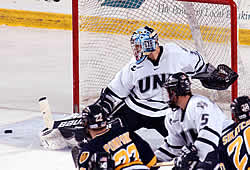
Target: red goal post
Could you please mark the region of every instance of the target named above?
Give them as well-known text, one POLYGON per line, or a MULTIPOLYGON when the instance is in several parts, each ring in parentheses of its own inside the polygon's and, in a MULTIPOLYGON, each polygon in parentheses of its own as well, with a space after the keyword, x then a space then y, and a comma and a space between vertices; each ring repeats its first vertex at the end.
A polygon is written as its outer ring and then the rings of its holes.
MULTIPOLYGON (((134 30, 145 25, 153 26, 159 33, 159 41, 164 43, 170 41, 172 41, 182 46, 196 50, 200 50, 205 59, 215 65, 222 63, 229 65, 237 72, 237 9, 234 0, 136 0, 72 0, 72 12, 73 54, 73 112, 79 112, 80 103, 86 105, 88 98, 94 98, 100 93, 100 89, 105 87, 119 69, 129 60, 128 56, 131 57, 132 51, 129 45, 129 38, 134 30), (89 76, 85 80, 83 76, 89 76), (112 65, 116 65, 114 69, 112 65)), ((237 81, 232 86, 230 92, 230 99, 237 97, 238 92, 237 81)), ((196 82, 194 87, 199 90, 203 88, 196 82)), ((224 94, 218 96, 225 95, 224 99, 229 97, 224 94)), ((215 93, 211 91, 207 93, 215 93)))

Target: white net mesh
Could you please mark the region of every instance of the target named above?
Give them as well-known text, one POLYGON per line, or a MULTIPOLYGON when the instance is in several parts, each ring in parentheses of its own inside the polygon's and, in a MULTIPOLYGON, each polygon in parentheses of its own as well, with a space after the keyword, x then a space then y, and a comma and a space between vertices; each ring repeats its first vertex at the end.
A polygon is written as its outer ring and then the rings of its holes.
MULTIPOLYGON (((193 50, 197 50, 203 55, 206 63, 209 62, 216 66, 223 63, 231 67, 231 25, 230 6, 228 5, 178 1, 174 0, 106 0, 102 1, 94 0, 79 0, 80 44, 80 102, 86 104, 99 95, 102 88, 105 88, 109 82, 114 76, 130 59, 133 55, 130 45, 130 37, 135 30, 139 28, 147 25, 154 28, 159 34, 160 46, 167 42, 174 42, 186 48, 193 50)), ((222 103, 228 103, 231 99, 231 88, 225 91, 217 92, 203 88, 199 81, 194 81, 192 86, 195 92, 211 97, 217 102, 222 103)))

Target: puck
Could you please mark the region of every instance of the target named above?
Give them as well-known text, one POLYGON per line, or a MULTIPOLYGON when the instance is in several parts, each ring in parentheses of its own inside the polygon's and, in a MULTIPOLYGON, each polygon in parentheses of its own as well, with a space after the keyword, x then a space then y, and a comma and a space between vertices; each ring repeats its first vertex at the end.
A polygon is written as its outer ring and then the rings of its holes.
POLYGON ((4 133, 10 133, 14 132, 10 129, 6 130, 4 130, 4 133))

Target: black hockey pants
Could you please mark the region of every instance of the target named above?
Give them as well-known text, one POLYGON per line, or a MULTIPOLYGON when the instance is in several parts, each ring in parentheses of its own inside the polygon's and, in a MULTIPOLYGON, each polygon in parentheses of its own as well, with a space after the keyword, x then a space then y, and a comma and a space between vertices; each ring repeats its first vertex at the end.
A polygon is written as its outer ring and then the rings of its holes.
POLYGON ((125 104, 119 109, 119 110, 115 112, 114 117, 118 117, 121 118, 122 121, 125 126, 127 126, 128 130, 133 131, 135 131, 141 128, 154 129, 160 133, 163 137, 166 137, 168 134, 168 132, 165 126, 164 122, 165 116, 157 117, 151 117, 143 115, 131 109, 125 104))

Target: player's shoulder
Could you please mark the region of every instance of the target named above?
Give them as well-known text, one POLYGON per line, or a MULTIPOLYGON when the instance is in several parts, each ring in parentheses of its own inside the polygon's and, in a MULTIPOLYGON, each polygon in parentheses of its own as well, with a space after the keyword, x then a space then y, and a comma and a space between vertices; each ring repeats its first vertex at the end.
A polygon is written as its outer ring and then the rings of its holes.
POLYGON ((173 52, 181 50, 185 50, 183 48, 175 43, 171 42, 164 44, 163 49, 164 50, 169 52, 173 52))
POLYGON ((143 68, 143 64, 144 62, 139 63, 141 64, 136 64, 136 60, 135 57, 132 57, 128 63, 123 67, 125 70, 126 71, 133 73, 138 70, 142 68, 143 68))
POLYGON ((210 104, 212 104, 212 102, 208 97, 201 95, 192 95, 191 100, 190 98, 190 102, 194 103, 198 103, 202 102, 210 104))
POLYGON ((227 136, 230 132, 231 134, 231 130, 232 132, 239 124, 233 121, 232 122, 232 123, 227 126, 227 127, 222 130, 222 139, 223 137, 223 136, 227 136))
POLYGON ((210 99, 205 96, 199 95, 192 95, 192 96, 189 101, 188 105, 192 107, 197 110, 197 109, 199 110, 203 110, 209 108, 214 104, 210 99))
POLYGON ((131 74, 135 74, 139 72, 137 71, 141 72, 143 70, 147 70, 148 68, 148 64, 149 62, 146 58, 146 60, 138 64, 137 64, 134 62, 130 62, 129 67, 128 65, 128 69, 127 72, 128 70, 131 74))
POLYGON ((170 130, 169 131, 171 130, 171 133, 175 133, 175 132, 178 128, 175 127, 180 125, 179 124, 179 123, 181 119, 183 111, 180 109, 172 110, 171 108, 167 108, 169 109, 166 109, 166 113, 165 122, 166 127, 170 130))
POLYGON ((85 142, 81 142, 79 145, 79 146, 82 152, 83 151, 89 151, 91 147, 91 142, 92 140, 85 142))
POLYGON ((180 46, 173 42, 168 42, 166 43, 165 43, 163 47, 166 48, 179 48, 180 46))
POLYGON ((172 61, 174 63, 182 61, 184 62, 185 61, 181 56, 188 54, 189 54, 189 50, 184 48, 180 46, 175 43, 171 43, 173 42, 169 43, 166 43, 163 47, 163 53, 162 55, 164 59, 165 57, 169 60, 167 61, 170 62, 172 61), (181 57, 176 57, 179 56, 181 57))
POLYGON ((165 115, 166 119, 180 119, 178 118, 179 116, 180 114, 181 116, 181 111, 182 113, 181 109, 172 110, 172 108, 168 108, 165 110, 166 116, 165 115))
POLYGON ((81 147, 83 148, 80 148, 80 151, 78 157, 78 164, 82 167, 83 165, 83 167, 87 166, 89 160, 91 156, 91 151, 85 148, 85 147, 81 147))
POLYGON ((112 125, 114 126, 110 126, 104 133, 98 134, 98 136, 92 140, 90 141, 93 141, 92 144, 94 143, 95 146, 95 143, 100 143, 100 141, 103 141, 104 143, 117 137, 124 133, 128 132, 127 128, 116 125, 112 125))

